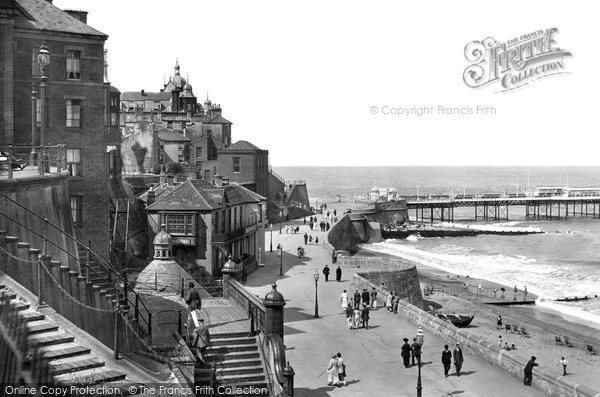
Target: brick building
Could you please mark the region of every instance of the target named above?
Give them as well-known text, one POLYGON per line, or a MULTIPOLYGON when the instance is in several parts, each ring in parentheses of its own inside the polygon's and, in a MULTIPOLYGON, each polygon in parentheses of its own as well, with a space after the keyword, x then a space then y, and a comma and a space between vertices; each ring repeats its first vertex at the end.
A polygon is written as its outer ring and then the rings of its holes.
POLYGON ((41 45, 44 40, 50 52, 50 63, 47 69, 46 109, 47 119, 45 145, 66 144, 68 168, 72 175, 69 180, 70 202, 74 221, 101 248, 109 247, 109 233, 108 224, 110 203, 109 178, 118 179, 120 174, 119 153, 120 136, 119 123, 120 93, 107 81, 104 44, 108 36, 87 25, 87 12, 62 10, 53 5, 51 0, 0 0, 0 123, 0 142, 4 144, 29 145, 32 140, 32 88, 36 93, 37 146, 39 145, 40 113, 39 87, 41 72, 36 58, 41 45))
POLYGON ((240 140, 231 145, 219 149, 217 158, 218 168, 221 175, 228 177, 230 182, 238 183, 263 196, 269 197, 269 185, 268 150, 264 150, 259 148, 247 141, 240 140))

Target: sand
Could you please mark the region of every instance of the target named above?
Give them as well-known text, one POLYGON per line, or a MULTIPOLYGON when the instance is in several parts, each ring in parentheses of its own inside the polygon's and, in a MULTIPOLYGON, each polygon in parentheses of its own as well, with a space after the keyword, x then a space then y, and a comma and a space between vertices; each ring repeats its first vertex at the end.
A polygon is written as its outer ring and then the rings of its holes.
MULTIPOLYGON (((476 315, 468 329, 470 333, 493 342, 515 344, 516 350, 509 352, 525 360, 534 354, 541 368, 549 374, 562 375, 562 367, 558 365, 562 356, 568 360, 567 375, 570 382, 574 384, 580 383, 596 390, 600 390, 600 330, 577 322, 566 320, 558 313, 532 305, 520 305, 498 306, 483 303, 493 299, 492 289, 499 289, 495 300, 499 300, 501 286, 507 290, 505 300, 513 300, 513 286, 505 286, 483 279, 467 278, 463 275, 458 275, 417 263, 421 286, 435 287, 435 292, 427 300, 426 306, 431 305, 445 312, 476 315), (500 314, 504 324, 515 324, 521 327, 526 327, 531 337, 527 338, 519 334, 498 330, 496 323, 500 314), (555 336, 568 336, 574 347, 559 346, 555 341, 555 336), (587 344, 593 345, 599 354, 593 356, 587 352, 587 344), (480 296, 477 287, 480 283, 482 287, 480 296), (464 288, 465 282, 470 287, 464 288), (453 292, 440 292, 440 290, 453 292)), ((348 208, 357 208, 355 203, 328 203, 328 210, 337 209, 338 213, 343 212, 348 208)), ((524 300, 521 289, 517 295, 517 300, 524 300)), ((535 295, 529 293, 527 299, 536 299, 535 295)))

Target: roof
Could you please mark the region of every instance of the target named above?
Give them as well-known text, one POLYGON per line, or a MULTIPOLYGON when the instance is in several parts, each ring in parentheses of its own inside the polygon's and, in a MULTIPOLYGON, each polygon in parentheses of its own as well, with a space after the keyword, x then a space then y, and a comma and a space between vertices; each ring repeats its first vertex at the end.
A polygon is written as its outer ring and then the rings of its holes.
POLYGON ((216 116, 206 121, 205 120, 205 124, 232 124, 231 122, 221 116, 216 116))
POLYGON ((120 96, 121 101, 144 101, 148 100, 155 101, 167 101, 171 100, 171 94, 167 92, 150 92, 132 91, 134 92, 128 91, 130 92, 125 92, 121 93, 121 98, 120 96))
POLYGON ((15 27, 21 28, 42 30, 100 36, 105 39, 109 36, 93 28, 55 6, 46 0, 14 0, 14 3, 24 12, 22 18, 16 18, 15 27))
POLYGON ((171 192, 163 196, 147 208, 148 211, 177 210, 175 211, 210 211, 223 208, 223 204, 226 203, 230 206, 248 203, 258 203, 267 199, 239 185, 234 184, 220 187, 214 185, 203 179, 198 179, 194 180, 188 180, 171 192))
POLYGON ((160 140, 167 141, 190 141, 192 140, 188 137, 187 137, 181 133, 170 130, 162 130, 158 132, 158 136, 160 140))
POLYGON ((247 151, 262 150, 253 144, 249 142, 244 140, 240 140, 221 150, 234 151, 247 151))

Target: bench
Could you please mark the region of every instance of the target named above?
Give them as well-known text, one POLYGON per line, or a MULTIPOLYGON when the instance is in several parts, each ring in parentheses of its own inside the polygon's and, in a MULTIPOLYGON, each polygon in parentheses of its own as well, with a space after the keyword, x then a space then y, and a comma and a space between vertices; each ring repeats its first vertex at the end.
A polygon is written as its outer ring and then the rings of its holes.
POLYGON ((563 336, 563 340, 565 345, 569 347, 574 347, 574 345, 570 342, 569 337, 565 336, 563 336))
POLYGON ((556 336, 555 334, 555 343, 558 344, 563 345, 563 342, 561 337, 560 336, 556 336))
POLYGON ((591 345, 587 345, 587 349, 590 354, 595 355, 597 354, 594 347, 591 345))

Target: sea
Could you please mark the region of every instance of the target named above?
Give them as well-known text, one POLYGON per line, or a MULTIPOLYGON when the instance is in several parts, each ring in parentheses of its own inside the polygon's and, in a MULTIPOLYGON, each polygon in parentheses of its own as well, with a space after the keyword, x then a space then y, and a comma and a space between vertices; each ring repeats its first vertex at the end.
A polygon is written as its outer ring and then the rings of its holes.
MULTIPOLYGON (((536 304, 540 307, 558 314, 568 320, 584 323, 600 330, 600 219, 572 217, 566 220, 526 220, 524 207, 510 207, 509 221, 493 222, 474 221, 474 208, 455 209, 454 222, 460 224, 539 228, 545 233, 519 236, 481 235, 476 237, 391 239, 376 244, 364 245, 362 248, 402 257, 433 267, 465 276, 481 278, 511 286, 525 287, 539 297, 536 304), (574 302, 556 302, 555 298, 589 296, 591 300, 574 302)), ((502 193, 523 193, 539 186, 600 187, 600 167, 448 167, 431 166, 427 167, 275 167, 275 171, 285 179, 306 179, 311 205, 315 206, 323 202, 348 201, 368 194, 372 187, 395 187, 402 195, 444 195, 502 193)), ((409 211, 409 217, 414 221, 414 211, 409 211)))

